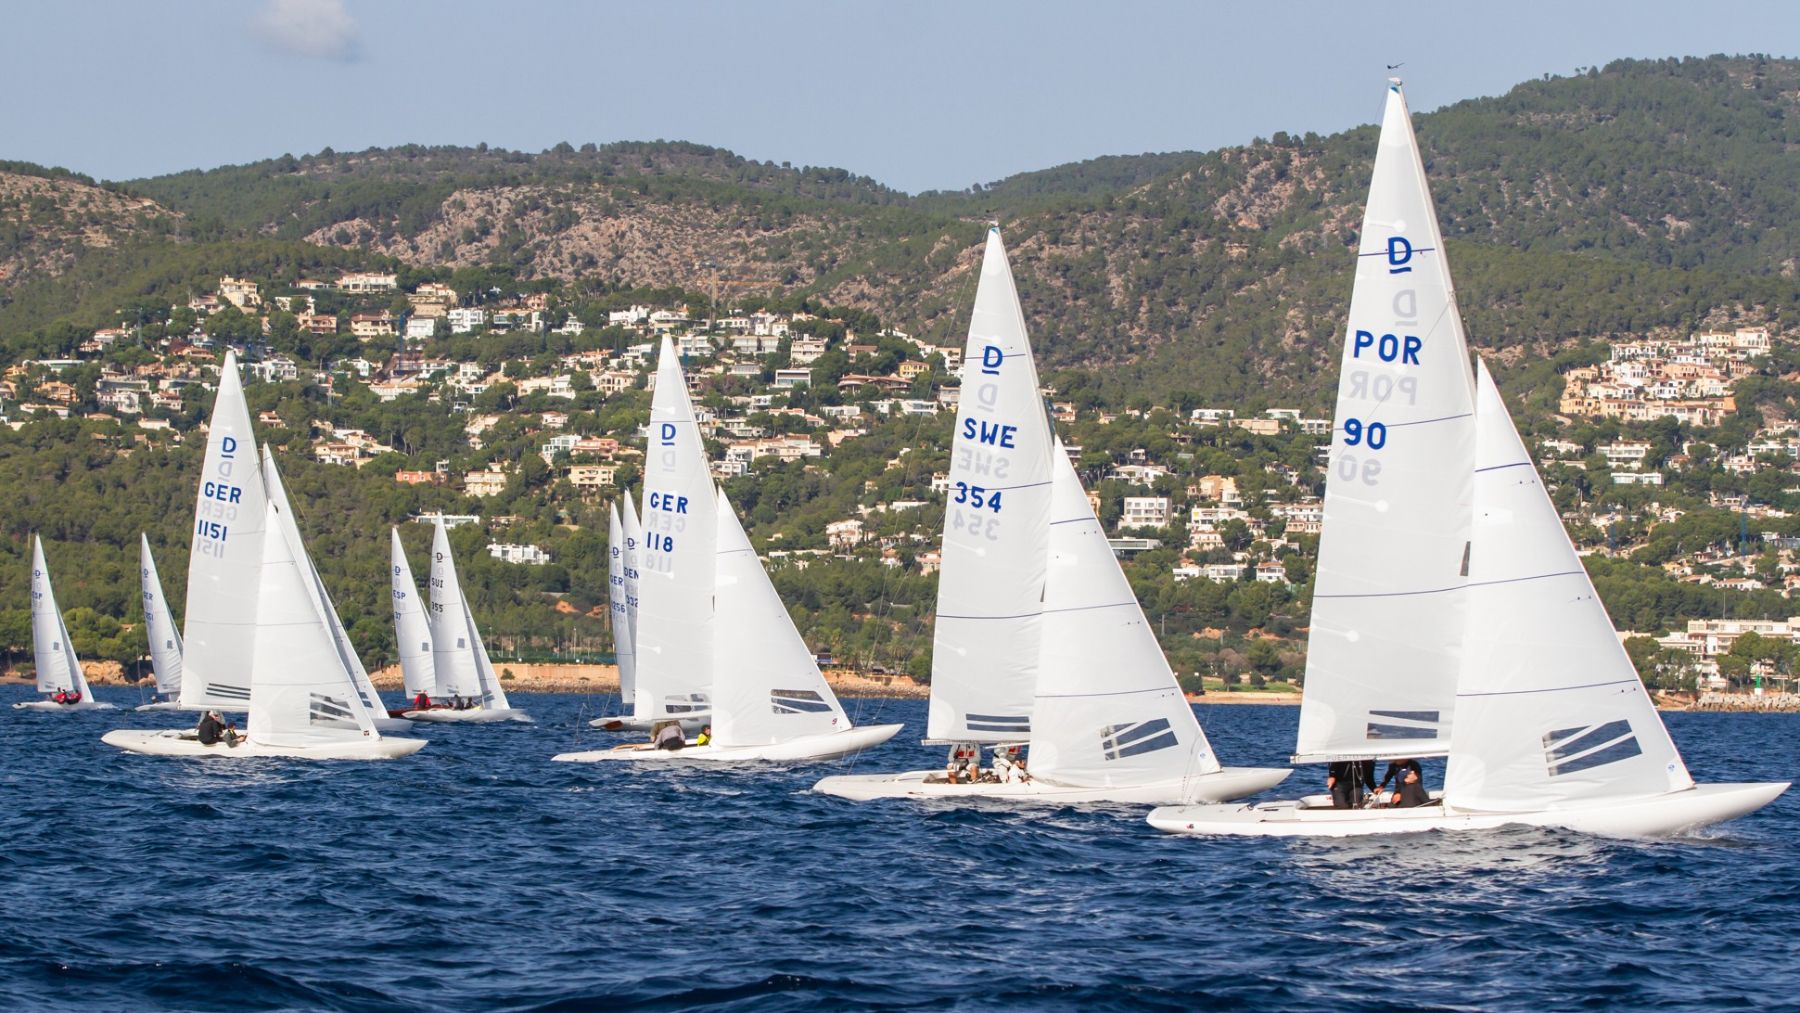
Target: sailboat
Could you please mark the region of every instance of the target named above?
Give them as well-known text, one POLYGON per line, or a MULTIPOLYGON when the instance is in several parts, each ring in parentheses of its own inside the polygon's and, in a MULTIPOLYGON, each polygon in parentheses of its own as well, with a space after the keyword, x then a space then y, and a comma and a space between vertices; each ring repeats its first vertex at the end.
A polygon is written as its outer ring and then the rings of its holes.
POLYGON ((1467 569, 1468 606, 1445 786, 1433 803, 1410 808, 1332 809, 1329 797, 1257 805, 1165 807, 1147 817, 1157 829, 1184 834, 1271 836, 1352 836, 1432 830, 1477 830, 1520 824, 1630 837, 1669 835, 1743 816, 1770 803, 1790 786, 1786 783, 1695 784, 1629 658, 1483 363, 1478 370, 1473 536, 1467 569))
POLYGON ((397 529, 391 530, 391 596, 395 626, 396 643, 403 679, 404 692, 410 705, 424 695, 428 703, 438 692, 433 658, 434 654, 429 622, 397 529))
POLYGON ((636 718, 636 674, 635 631, 638 591, 636 518, 629 494, 622 497, 625 507, 622 517, 617 501, 610 505, 608 551, 609 619, 613 635, 615 656, 619 682, 620 714, 592 719, 589 724, 594 727, 617 731, 628 730, 649 731, 651 725, 636 718))
POLYGON ((42 694, 56 694, 78 701, 69 703, 50 698, 14 703, 14 709, 61 711, 113 709, 114 705, 96 700, 86 679, 55 597, 40 538, 33 534, 31 593, 31 615, 37 691, 42 694))
POLYGON ((429 626, 437 701, 467 702, 468 706, 449 706, 403 712, 408 719, 443 723, 531 722, 525 711, 513 709, 487 654, 461 587, 444 524, 439 520, 434 526, 430 579, 429 626))
POLYGON ((310 580, 273 501, 264 500, 259 526, 263 533, 256 551, 258 573, 255 584, 237 590, 254 605, 255 621, 250 633, 248 731, 242 740, 202 744, 193 730, 115 730, 103 736, 102 741, 127 751, 152 755, 190 757, 341 759, 388 759, 415 753, 427 744, 421 739, 382 735, 354 687, 330 625, 321 614, 310 580))
POLYGON ((138 707, 139 711, 181 710, 179 697, 182 678, 183 656, 181 637, 170 613, 147 537, 140 534, 140 585, 145 622, 145 630, 153 671, 156 700, 138 707))
POLYGON ((631 708, 631 718, 601 718, 589 723, 608 730, 647 731, 673 719, 690 735, 710 721, 714 659, 715 550, 718 528, 714 487, 680 361, 672 341, 665 336, 660 351, 644 467, 642 530, 634 539, 634 515, 628 498, 620 525, 627 551, 621 562, 633 656, 634 693, 621 701, 631 708), (629 613, 635 597, 636 619, 629 613))
POLYGON ((956 422, 942 552, 927 741, 953 746, 1030 744, 1031 777, 1024 781, 951 783, 943 771, 837 776, 820 781, 813 790, 859 800, 889 797, 994 798, 1058 803, 1195 801, 1242 797, 1277 783, 1289 773, 1284 769, 1221 768, 1169 668, 1063 449, 1050 429, 1010 268, 997 227, 989 231, 964 361, 963 392, 956 422))
POLYGON ((613 760, 742 762, 827 760, 857 753, 885 742, 899 731, 903 725, 855 726, 826 682, 775 589, 723 490, 717 493, 716 609, 711 632, 718 640, 711 688, 713 733, 710 744, 666 751, 642 742, 612 749, 559 754, 554 760, 576 762, 613 760))
POLYGON ((352 687, 370 714, 377 730, 388 732, 406 731, 411 728, 411 721, 390 716, 352 644, 321 578, 306 549, 272 453, 266 445, 261 448, 262 471, 267 497, 277 507, 273 515, 282 526, 284 536, 296 555, 296 562, 320 613, 329 628, 352 687))

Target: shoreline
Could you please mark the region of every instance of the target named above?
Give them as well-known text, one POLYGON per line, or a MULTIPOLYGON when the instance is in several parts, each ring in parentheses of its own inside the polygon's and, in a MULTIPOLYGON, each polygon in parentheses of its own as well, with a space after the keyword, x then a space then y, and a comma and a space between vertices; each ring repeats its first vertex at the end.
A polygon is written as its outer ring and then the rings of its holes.
MULTIPOLYGON (((538 664, 495 662, 508 693, 619 693, 617 665, 583 664, 538 664)), ((1655 707, 1662 712, 1743 713, 1800 713, 1800 693, 1766 693, 1762 695, 1716 692, 1671 694, 1651 691, 1655 707)), ((824 669, 825 678, 835 694, 845 699, 880 699, 929 700, 929 686, 904 675, 880 675, 839 668, 824 669)), ((1299 706, 1303 693, 1213 690, 1203 694, 1184 694, 1190 704, 1208 705, 1299 706)), ((84 673, 93 686, 138 687, 143 683, 125 680, 123 667, 117 663, 83 661, 84 673)), ((376 689, 396 693, 403 689, 398 664, 369 672, 376 689)), ((0 685, 31 685, 32 679, 13 668, 0 673, 0 685)))

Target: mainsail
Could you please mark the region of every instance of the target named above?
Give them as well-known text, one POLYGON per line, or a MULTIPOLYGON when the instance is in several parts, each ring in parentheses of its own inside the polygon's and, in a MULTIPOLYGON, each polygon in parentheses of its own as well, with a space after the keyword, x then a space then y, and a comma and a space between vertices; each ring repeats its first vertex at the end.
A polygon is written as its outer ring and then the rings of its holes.
POLYGON ((661 346, 644 467, 643 539, 639 563, 638 621, 635 638, 637 689, 636 715, 648 719, 690 717, 708 711, 713 670, 714 581, 717 534, 716 497, 699 430, 673 343, 665 336, 661 346))
POLYGON ((179 632, 171 616, 167 600, 162 588, 147 536, 140 535, 140 586, 145 622, 145 630, 158 696, 176 697, 181 689, 183 670, 183 648, 179 632))
POLYGON ((954 429, 939 581, 927 739, 936 741, 1023 742, 1029 737, 1040 647, 1051 481, 1051 435, 1019 300, 997 226, 989 231, 964 356, 960 401, 954 429))
POLYGON ((714 653, 718 668, 713 681, 713 738, 723 747, 766 745, 812 735, 825 735, 850 729, 850 722, 801 637, 723 491, 718 492, 717 610, 713 632, 728 649, 714 653))
POLYGON ((251 660, 256 632, 257 602, 267 498, 260 472, 260 461, 233 351, 227 351, 221 370, 219 386, 209 425, 193 530, 186 598, 184 668, 180 702, 187 709, 217 708, 243 711, 249 705, 251 660))
POLYGON ((1445 800, 1461 810, 1538 811, 1579 802, 1658 795, 1694 784, 1622 645, 1483 363, 1479 371, 1473 541, 1470 557, 1467 634, 1455 714, 1456 744, 1446 771, 1445 800))
POLYGON ((1056 445, 1048 571, 1043 608, 1043 639, 1032 724, 1030 759, 1034 777, 1055 783, 1082 786, 1120 786, 1150 784, 1217 772, 1221 768, 1149 625, 1059 440, 1056 445))
POLYGON ((397 529, 391 529, 391 594, 398 654, 403 676, 404 688, 408 701, 415 700, 421 692, 430 698, 438 695, 437 682, 433 665, 433 643, 424 607, 397 529))
POLYGON ((1397 81, 1389 91, 1358 252, 1355 284, 1342 358, 1311 619, 1305 686, 1295 760, 1303 763, 1342 757, 1408 757, 1448 753, 1464 618, 1474 435, 1474 391, 1469 356, 1436 218, 1404 97, 1397 81))
POLYGON ((33 535, 31 592, 33 647, 37 691, 41 693, 78 692, 84 700, 92 700, 91 693, 55 597, 40 537, 33 535))

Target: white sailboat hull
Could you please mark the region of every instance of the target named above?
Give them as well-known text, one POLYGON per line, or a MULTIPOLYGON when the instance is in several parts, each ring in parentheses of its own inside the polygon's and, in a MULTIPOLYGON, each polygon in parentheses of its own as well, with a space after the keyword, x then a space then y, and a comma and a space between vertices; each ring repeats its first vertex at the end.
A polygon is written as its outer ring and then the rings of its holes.
MULTIPOLYGON (((630 716, 610 716, 592 719, 588 722, 590 727, 607 731, 648 733, 653 730, 654 725, 670 719, 666 718, 656 719, 638 718, 630 716)), ((683 732, 691 735, 699 732, 703 727, 711 722, 710 712, 694 717, 686 717, 679 719, 683 732)))
POLYGON ((805 736, 784 742, 766 745, 737 747, 707 745, 674 750, 659 750, 647 744, 626 745, 607 750, 596 750, 558 754, 552 759, 561 762, 603 762, 622 761, 645 762, 694 761, 722 763, 745 762, 803 762, 835 759, 866 750, 887 741, 902 729, 901 723, 870 726, 861 726, 830 734, 805 736))
POLYGON ((510 721, 515 722, 532 723, 532 718, 522 710, 507 708, 476 708, 461 710, 449 709, 415 710, 403 712, 403 717, 408 720, 438 723, 489 723, 510 721))
POLYGON ((269 745, 246 739, 231 747, 222 742, 210 746, 200 743, 191 730, 141 730, 119 729, 102 736, 102 742, 130 752, 156 756, 226 758, 235 759, 268 757, 319 760, 377 760, 397 758, 416 753, 427 745, 427 740, 401 737, 385 737, 301 747, 269 745))
POLYGON ((1767 805, 1790 786, 1786 783, 1706 784, 1645 798, 1585 803, 1552 810, 1504 813, 1460 811, 1440 805, 1403 809, 1332 810, 1328 796, 1248 805, 1171 806, 1152 810, 1146 821, 1164 832, 1202 836, 1343 837, 1425 832, 1487 830, 1513 825, 1556 827, 1604 836, 1634 838, 1668 836, 1741 817, 1767 805))
POLYGON ((84 711, 116 709, 114 704, 90 699, 85 699, 75 704, 58 703, 54 700, 43 699, 15 703, 12 709, 55 712, 64 711, 84 711))
POLYGON ((1225 767, 1215 773, 1135 786, 1079 786, 1055 784, 1039 779, 1021 783, 946 783, 941 770, 917 771, 885 775, 845 775, 825 778, 815 785, 813 791, 859 801, 890 798, 949 799, 977 798, 1033 804, 1127 803, 1157 805, 1197 800, 1220 801, 1245 797, 1276 785, 1292 772, 1287 768, 1251 768, 1225 767))
POLYGON ((139 705, 133 709, 138 712, 180 711, 186 709, 177 700, 161 701, 139 705))

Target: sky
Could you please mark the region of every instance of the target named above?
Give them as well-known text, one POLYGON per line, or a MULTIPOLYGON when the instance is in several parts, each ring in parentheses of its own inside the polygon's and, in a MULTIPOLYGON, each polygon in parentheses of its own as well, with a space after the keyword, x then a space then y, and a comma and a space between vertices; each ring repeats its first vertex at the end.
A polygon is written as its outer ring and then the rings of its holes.
POLYGON ((684 140, 719 146, 756 160, 842 167, 903 190, 954 189, 1099 155, 1222 148, 1281 131, 1329 133, 1377 120, 1389 64, 1398 62, 1415 112, 1503 91, 1522 81, 1622 58, 1756 52, 1800 56, 1800 3, 1795 0, 1580 0, 1399 4, 1265 0, 1259 3, 928 0, 886 3, 813 0, 588 2, 543 0, 8 0, 0 48, 0 155, 120 180, 310 152, 405 144, 477 144, 538 152, 561 141, 684 140))

